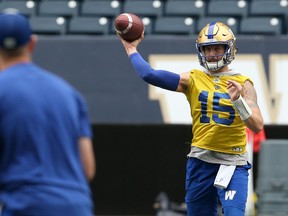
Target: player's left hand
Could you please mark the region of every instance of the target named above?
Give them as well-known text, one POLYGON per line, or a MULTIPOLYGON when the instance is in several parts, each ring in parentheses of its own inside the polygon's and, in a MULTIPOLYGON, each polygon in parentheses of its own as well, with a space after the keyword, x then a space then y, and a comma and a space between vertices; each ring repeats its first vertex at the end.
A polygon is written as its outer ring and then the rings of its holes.
POLYGON ((232 101, 234 101, 238 99, 243 89, 243 86, 237 82, 232 80, 228 80, 227 83, 227 87, 228 93, 232 101))

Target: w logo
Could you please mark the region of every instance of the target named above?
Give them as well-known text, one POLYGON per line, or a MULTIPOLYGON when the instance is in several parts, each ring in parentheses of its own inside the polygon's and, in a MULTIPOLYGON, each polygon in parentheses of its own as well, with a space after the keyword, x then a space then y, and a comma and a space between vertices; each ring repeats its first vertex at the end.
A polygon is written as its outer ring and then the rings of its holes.
POLYGON ((232 190, 228 190, 230 191, 226 191, 225 196, 225 200, 229 200, 227 199, 232 200, 233 200, 236 193, 236 191, 232 190))

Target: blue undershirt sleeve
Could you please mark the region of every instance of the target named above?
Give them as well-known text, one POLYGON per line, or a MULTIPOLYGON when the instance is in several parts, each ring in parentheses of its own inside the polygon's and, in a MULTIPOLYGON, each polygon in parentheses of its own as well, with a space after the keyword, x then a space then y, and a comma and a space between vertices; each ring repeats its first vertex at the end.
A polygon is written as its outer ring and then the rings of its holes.
POLYGON ((151 68, 150 64, 143 59, 139 53, 134 53, 130 55, 130 59, 133 66, 136 71, 141 78, 148 83, 155 86, 169 90, 174 91, 176 91, 177 88, 179 83, 180 77, 180 75, 169 71, 161 70, 155 70, 151 68))

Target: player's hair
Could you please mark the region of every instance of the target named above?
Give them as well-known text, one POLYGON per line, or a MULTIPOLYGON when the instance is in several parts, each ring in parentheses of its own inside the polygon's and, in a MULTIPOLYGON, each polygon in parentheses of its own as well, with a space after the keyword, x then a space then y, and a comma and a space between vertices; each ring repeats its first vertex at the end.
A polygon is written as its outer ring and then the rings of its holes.
POLYGON ((24 46, 22 46, 11 50, 1 49, 0 47, 0 53, 3 57, 4 58, 8 59, 15 58, 22 56, 25 51, 24 50, 24 46))

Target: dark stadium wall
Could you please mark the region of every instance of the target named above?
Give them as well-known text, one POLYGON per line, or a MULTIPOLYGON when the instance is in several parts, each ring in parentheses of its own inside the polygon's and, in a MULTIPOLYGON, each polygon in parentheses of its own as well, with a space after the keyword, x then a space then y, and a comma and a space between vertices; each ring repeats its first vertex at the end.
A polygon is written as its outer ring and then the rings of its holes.
MULTIPOLYGON (((172 201, 180 204, 184 202, 185 190, 185 174, 186 156, 189 152, 190 148, 191 134, 191 125, 166 125, 162 124, 142 125, 114 125, 93 125, 94 137, 94 148, 97 159, 97 172, 96 177, 91 184, 95 206, 95 211, 97 215, 156 215, 153 206, 156 196, 162 191, 166 192, 170 199, 172 201)), ((267 139, 288 139, 288 126, 270 125, 265 127, 267 139)))
POLYGON ((94 125, 93 128, 95 136, 94 140, 95 152, 97 159, 97 172, 95 180, 91 183, 95 202, 95 211, 97 215, 155 215, 153 204, 157 195, 162 191, 166 192, 172 201, 181 203, 184 202, 185 184, 185 172, 186 156, 189 151, 189 143, 191 139, 191 127, 182 125, 157 125, 94 125))

